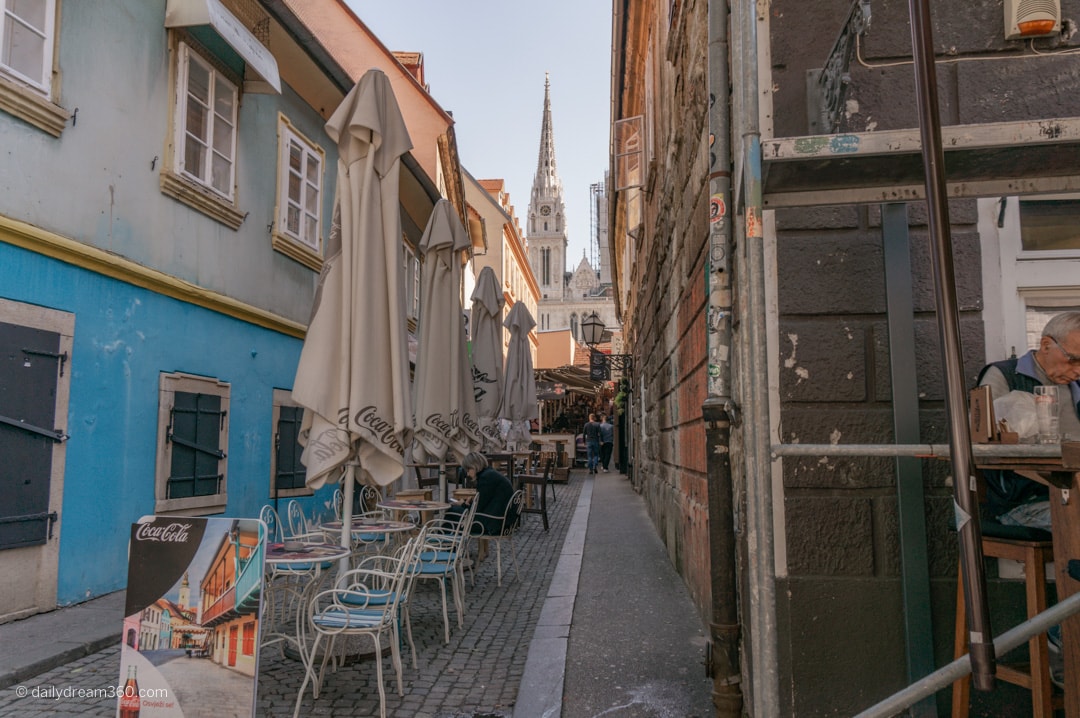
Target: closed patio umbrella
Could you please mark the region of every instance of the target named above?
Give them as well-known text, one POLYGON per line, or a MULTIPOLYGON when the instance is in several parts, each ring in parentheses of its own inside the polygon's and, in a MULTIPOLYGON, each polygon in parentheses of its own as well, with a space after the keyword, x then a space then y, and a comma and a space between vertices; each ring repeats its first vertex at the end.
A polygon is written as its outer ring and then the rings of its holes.
POLYGON ((499 412, 504 386, 503 363, 503 323, 502 309, 505 301, 492 267, 483 267, 472 295, 472 311, 471 315, 473 384, 484 451, 500 451, 505 448, 499 427, 499 412))
POLYGON ((471 244, 464 226, 448 199, 440 199, 435 206, 419 245, 424 257, 421 292, 421 308, 415 377, 416 394, 415 401, 414 436, 431 459, 440 462, 439 481, 440 497, 445 498, 446 487, 445 466, 448 452, 458 461, 481 444, 471 377, 461 300, 462 267, 460 256, 471 244))
POLYGON ((411 433, 411 416, 398 188, 401 156, 411 148, 411 141, 387 76, 380 71, 370 69, 347 95, 326 125, 327 134, 338 143, 337 196, 324 265, 292 392, 295 400, 305 408, 300 437, 309 487, 316 488, 339 477, 345 467, 342 546, 349 546, 354 478, 374 485, 387 485, 403 473, 403 450, 411 433))
POLYGON ((511 423, 506 438, 508 444, 518 445, 529 442, 531 437, 529 422, 539 416, 532 358, 528 334, 536 325, 527 307, 520 301, 513 305, 503 324, 510 332, 504 375, 504 390, 499 417, 511 423))

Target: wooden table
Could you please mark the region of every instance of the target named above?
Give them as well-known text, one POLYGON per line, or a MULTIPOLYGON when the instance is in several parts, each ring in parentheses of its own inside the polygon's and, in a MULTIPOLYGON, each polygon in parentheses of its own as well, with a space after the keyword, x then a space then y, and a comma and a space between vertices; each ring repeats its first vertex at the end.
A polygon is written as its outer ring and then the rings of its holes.
MULTIPOLYGON (((981 456, 976 458, 977 468, 987 470, 1010 470, 1049 486, 1056 587, 1059 601, 1080 591, 1080 582, 1069 576, 1067 570, 1069 559, 1080 558, 1080 462, 1074 456, 1074 449, 1067 443, 1063 449, 1064 457, 1024 456, 1026 446, 1018 444, 1016 456, 981 456)), ((1062 622, 1062 632, 1065 675, 1064 707, 1066 718, 1080 718, 1080 614, 1075 614, 1062 622)))

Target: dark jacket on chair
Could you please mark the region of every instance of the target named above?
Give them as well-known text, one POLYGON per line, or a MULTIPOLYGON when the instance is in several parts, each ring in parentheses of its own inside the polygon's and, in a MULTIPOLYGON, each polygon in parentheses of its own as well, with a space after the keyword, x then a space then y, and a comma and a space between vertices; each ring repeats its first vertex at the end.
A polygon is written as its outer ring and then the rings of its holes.
MULTIPOLYGON (((490 515, 498 518, 490 518, 486 516, 477 516, 476 521, 483 526, 482 534, 498 535, 503 527, 501 519, 514 493, 513 486, 507 477, 489 466, 477 474, 477 495, 474 500, 478 502, 477 513, 490 515)), ((519 518, 515 509, 511 507, 511 514, 507 518, 506 527, 512 526, 519 518)), ((473 533, 478 532, 474 526, 473 533)))

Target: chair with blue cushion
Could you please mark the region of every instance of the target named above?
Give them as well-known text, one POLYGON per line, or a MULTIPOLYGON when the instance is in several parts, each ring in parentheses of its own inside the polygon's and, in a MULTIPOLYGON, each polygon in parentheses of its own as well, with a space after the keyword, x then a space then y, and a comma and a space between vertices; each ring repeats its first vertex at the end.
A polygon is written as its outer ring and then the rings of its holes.
POLYGON ((368 636, 373 641, 381 717, 386 717, 385 688, 383 684, 382 641, 384 635, 389 636, 392 661, 396 674, 399 695, 404 695, 400 652, 399 609, 404 596, 404 585, 413 569, 418 540, 409 541, 398 555, 377 557, 379 561, 365 568, 354 569, 341 576, 334 588, 317 593, 308 604, 305 629, 313 640, 308 648, 306 640, 300 640, 306 675, 299 690, 293 718, 299 717, 304 691, 310 681, 314 700, 318 698, 327 664, 334 654, 337 639, 355 636, 368 636), (316 672, 315 662, 321 658, 321 664, 316 672))
POLYGON ((439 582, 441 596, 445 642, 449 644, 449 623, 446 590, 447 581, 451 584, 459 627, 464 626, 464 579, 462 559, 467 551, 469 532, 476 510, 476 502, 472 501, 462 517, 433 519, 425 523, 421 532, 422 541, 419 550, 419 566, 415 579, 439 582))

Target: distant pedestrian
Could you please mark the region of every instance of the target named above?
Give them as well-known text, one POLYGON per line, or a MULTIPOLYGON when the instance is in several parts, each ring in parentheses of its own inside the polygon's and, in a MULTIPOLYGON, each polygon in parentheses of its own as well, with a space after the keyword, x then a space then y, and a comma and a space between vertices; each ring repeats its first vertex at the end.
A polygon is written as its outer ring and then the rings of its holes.
POLYGON ((589 413, 589 420, 584 427, 583 432, 587 453, 587 464, 590 474, 596 474, 599 463, 601 442, 601 425, 597 421, 596 413, 589 413))
POLYGON ((601 415, 600 427, 601 433, 600 458, 600 463, 604 472, 609 472, 609 466, 613 451, 613 427, 607 415, 601 415))

